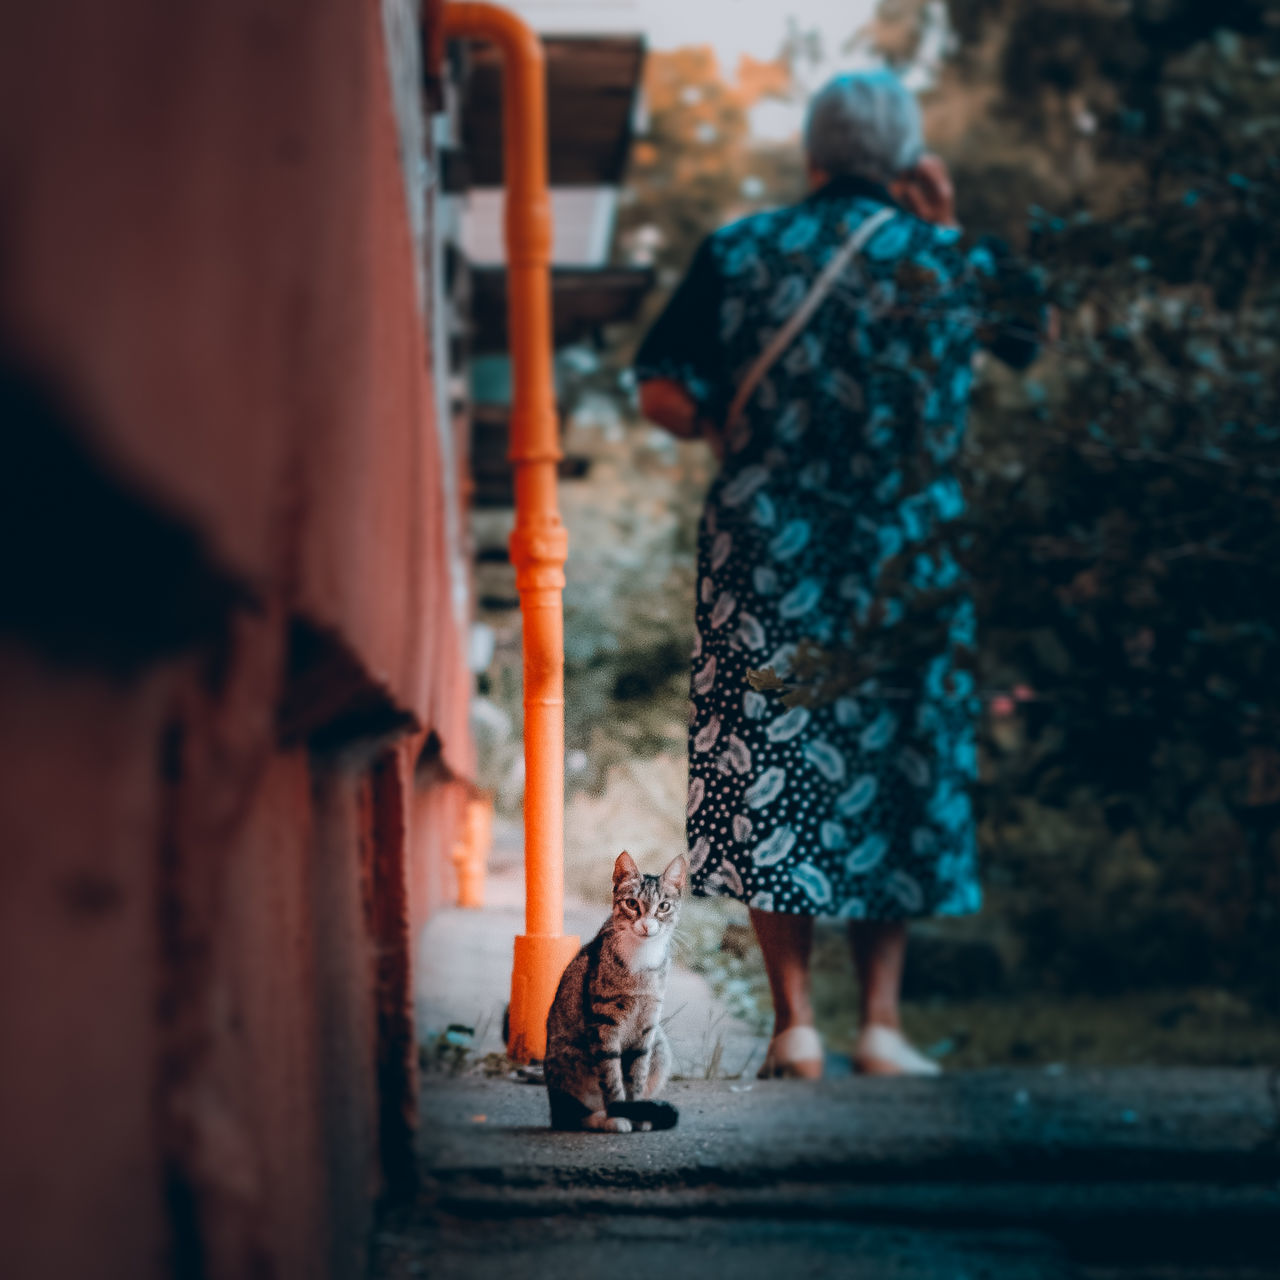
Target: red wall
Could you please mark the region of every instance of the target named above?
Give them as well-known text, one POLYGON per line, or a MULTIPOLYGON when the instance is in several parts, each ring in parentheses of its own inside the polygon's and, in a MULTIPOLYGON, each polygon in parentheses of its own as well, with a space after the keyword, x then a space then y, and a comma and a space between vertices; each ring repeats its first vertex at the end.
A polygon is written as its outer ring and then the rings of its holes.
POLYGON ((380 7, 371 0, 290 0, 177 6, 164 0, 60 1, 7 8, 0 30, 0 377, 9 495, 0 524, 8 564, 0 573, 0 1165, 0 1276, 54 1280, 181 1275, 199 1258, 209 1278, 353 1276, 361 1273, 373 1197, 406 1173, 413 1091, 408 932, 447 891, 446 863, 470 758, 462 645, 450 611, 443 488, 426 354, 430 327, 419 306, 380 7))

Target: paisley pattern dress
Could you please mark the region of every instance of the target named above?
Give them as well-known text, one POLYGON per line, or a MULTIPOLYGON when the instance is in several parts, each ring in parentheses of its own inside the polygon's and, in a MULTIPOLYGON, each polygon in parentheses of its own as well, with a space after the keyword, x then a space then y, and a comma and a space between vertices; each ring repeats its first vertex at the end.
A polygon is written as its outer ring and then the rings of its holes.
MULTIPOLYGON (((964 431, 975 351, 982 342, 1019 367, 1035 356, 1033 330, 992 321, 992 286, 1010 280, 1008 260, 992 242, 966 251, 956 230, 933 227, 900 210, 878 230, 752 396, 708 496, 699 532, 696 632, 691 677, 687 824, 694 892, 730 895, 764 911, 882 920, 974 912, 981 902, 969 786, 976 774, 973 604, 965 589, 958 524, 966 504, 953 468, 964 431)), ((858 179, 840 179, 795 206, 753 215, 710 236, 636 355, 637 378, 670 378, 684 385, 709 421, 722 422, 735 386, 859 222, 892 201, 886 190, 858 179)))

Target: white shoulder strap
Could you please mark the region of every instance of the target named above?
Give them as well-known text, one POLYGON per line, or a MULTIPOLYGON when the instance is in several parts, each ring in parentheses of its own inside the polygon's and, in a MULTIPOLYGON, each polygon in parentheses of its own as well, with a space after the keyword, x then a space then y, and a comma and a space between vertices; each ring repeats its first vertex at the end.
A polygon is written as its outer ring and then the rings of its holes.
POLYGON ((738 387, 726 417, 726 431, 736 425, 751 396, 765 375, 807 323, 851 261, 881 226, 899 211, 894 207, 886 206, 861 222, 854 232, 817 277, 803 301, 756 359, 738 387))

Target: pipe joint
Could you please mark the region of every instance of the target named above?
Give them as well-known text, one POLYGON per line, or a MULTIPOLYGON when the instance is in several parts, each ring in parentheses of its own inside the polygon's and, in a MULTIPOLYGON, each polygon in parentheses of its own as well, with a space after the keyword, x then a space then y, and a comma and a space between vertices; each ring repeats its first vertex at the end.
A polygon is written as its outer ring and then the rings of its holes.
POLYGON ((568 533, 562 524, 557 522, 528 526, 516 525, 509 538, 510 558, 519 575, 546 569, 553 569, 558 572, 563 583, 562 569, 568 557, 568 533))
POLYGON ((510 420, 510 444, 507 457, 510 461, 518 465, 545 464, 553 467, 561 461, 564 455, 559 443, 558 423, 554 411, 548 408, 532 408, 523 412, 518 409, 513 409, 510 420))
POLYGON ((552 209, 549 195, 531 195, 518 206, 510 205, 505 214, 505 226, 508 266, 544 266, 550 263, 553 241, 552 209))

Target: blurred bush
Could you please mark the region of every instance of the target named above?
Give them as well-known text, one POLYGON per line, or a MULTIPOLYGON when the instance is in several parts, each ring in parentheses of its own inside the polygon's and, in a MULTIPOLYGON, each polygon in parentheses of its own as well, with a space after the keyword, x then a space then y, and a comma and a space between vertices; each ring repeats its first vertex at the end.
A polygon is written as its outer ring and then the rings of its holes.
MULTIPOLYGON (((1026 244, 1062 314, 1061 341, 1025 378, 987 377, 976 403, 968 461, 985 684, 1034 691, 1030 700, 1004 700, 987 733, 983 833, 992 870, 993 905, 1024 936, 1027 968, 1083 989, 1210 979, 1243 982, 1280 1001, 1280 632, 1280 262, 1280 67, 1275 5, 1193 5, 988 5, 1005 34, 1001 105, 1069 98, 1086 114, 1093 179, 1055 214, 1033 209, 1026 244)), ((970 38, 990 38, 981 22, 970 38)))

